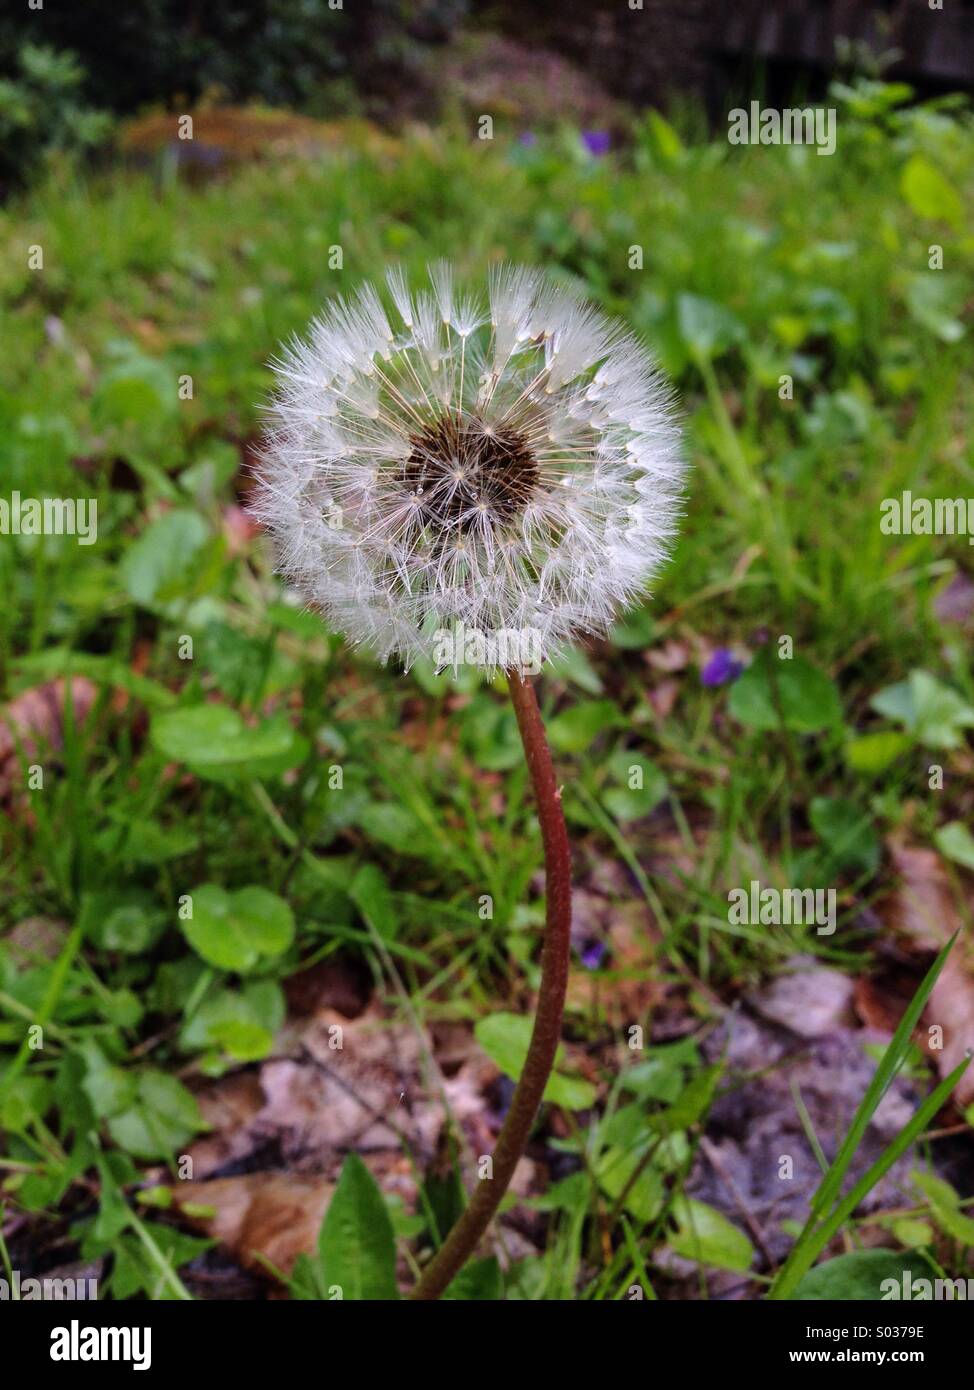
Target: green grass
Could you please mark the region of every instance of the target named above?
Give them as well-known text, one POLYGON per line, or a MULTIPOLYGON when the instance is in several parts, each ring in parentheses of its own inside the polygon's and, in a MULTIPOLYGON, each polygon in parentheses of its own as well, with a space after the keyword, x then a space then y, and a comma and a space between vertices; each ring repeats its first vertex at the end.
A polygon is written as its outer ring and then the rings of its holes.
MULTIPOLYGON (((861 87, 839 113, 839 152, 685 143, 654 117, 617 156, 589 159, 569 131, 530 147, 436 130, 377 147, 358 130, 338 154, 248 167, 202 187, 181 182, 170 170, 59 174, 0 214, 0 495, 98 497, 98 545, 0 536, 0 699, 70 673, 94 680, 99 699, 80 728, 67 717, 63 753, 14 755, 14 809, 3 825, 0 924, 44 916, 74 927, 59 958, 22 965, 0 943, 0 1117, 7 1136, 8 1200, 35 1212, 70 1208, 78 1176, 96 1169, 118 1220, 81 1213, 77 1234, 87 1253, 112 1252, 121 1292, 181 1288, 173 1269, 196 1249, 164 1223, 143 1223, 127 1206, 139 1163, 179 1152, 195 1130, 194 1107, 175 1072, 213 1073, 266 1054, 284 1008, 280 982, 301 965, 345 952, 367 960, 394 1009, 406 993, 421 1024, 519 1009, 536 974, 538 841, 512 716, 498 687, 383 669, 348 651, 313 617, 286 605, 260 542, 233 549, 223 534, 270 384, 267 359, 323 302, 399 259, 413 272, 442 255, 476 278, 497 258, 545 265, 630 322, 652 343, 684 402, 691 473, 684 533, 650 603, 542 683, 582 877, 601 861, 618 860, 656 922, 656 970, 683 985, 699 1018, 803 949, 856 972, 869 962, 862 912, 891 885, 881 843, 899 827, 920 844, 971 812, 965 722, 974 700, 968 629, 938 619, 934 600, 971 561, 966 538, 882 535, 879 503, 906 490, 932 497, 974 497, 972 350, 965 319, 974 243, 949 191, 971 189, 974 127, 952 103, 895 112, 884 89, 861 87), (177 901, 207 882, 229 891, 256 885, 280 897, 293 923, 285 944, 240 969, 221 967, 182 930, 177 901), (727 891, 751 880, 837 886, 841 916, 835 936, 728 924, 727 891), (207 698, 270 724, 263 754, 245 728, 233 767, 211 766, 212 738, 184 727, 185 713, 207 698), (777 648, 788 637, 805 705, 796 708, 781 662, 757 663, 732 689, 700 683, 703 647, 777 648), (673 710, 662 718, 648 693, 664 676, 643 658, 673 641, 686 651, 673 710), (870 702, 917 669, 931 673, 924 710, 895 718, 870 702), (642 758, 652 796, 625 801, 625 767, 642 758), (43 1050, 24 1051, 27 1020, 45 1024, 43 1050), (879 732, 900 735, 882 752, 857 740, 879 732), (44 764, 44 788, 26 791, 29 764, 44 764), (139 1087, 166 1091, 163 1120, 139 1087), (929 792, 929 765, 944 766, 944 790, 929 792), (28 247, 43 248, 43 270, 28 270, 28 247), (928 268, 932 245, 943 247, 944 270, 928 268)), ((544 1268, 520 1271, 510 1297, 619 1297, 667 1235, 702 1113, 688 1120, 686 1150, 664 1154, 625 1124, 612 1141, 610 1108, 574 1149, 590 1179, 557 1203, 544 1268), (660 1202, 636 1216, 598 1170, 606 1151, 658 1178, 660 1202), (593 1216, 613 1252, 591 1278, 593 1216)), ((612 1030, 602 1007, 569 1018, 571 1036, 602 1044, 612 1030)), ((677 1070, 681 1086, 702 1074, 700 1055, 677 1070)))

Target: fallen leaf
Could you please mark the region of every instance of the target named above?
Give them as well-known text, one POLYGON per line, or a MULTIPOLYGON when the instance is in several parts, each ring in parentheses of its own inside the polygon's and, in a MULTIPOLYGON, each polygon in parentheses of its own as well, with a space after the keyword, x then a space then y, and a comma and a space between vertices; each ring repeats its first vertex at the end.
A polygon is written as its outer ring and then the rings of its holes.
MULTIPOLYGON (((900 881, 885 906, 888 924, 926 950, 938 951, 956 931, 960 933, 933 989, 924 1016, 928 1026, 940 1026, 943 1031, 943 1048, 928 1048, 942 1077, 950 1073, 974 1047, 974 952, 969 932, 963 928, 954 890, 940 855, 930 848, 908 846, 894 839, 888 843, 891 859, 900 881)), ((974 1069, 972 1065, 957 1084, 954 1095, 958 1103, 965 1106, 974 1096, 974 1069)), ((926 1047, 930 1035, 922 1028, 920 1040, 926 1047)))
POLYGON ((313 1254, 321 1224, 336 1184, 319 1176, 261 1172, 203 1182, 183 1182, 173 1189, 174 1207, 196 1228, 223 1244, 244 1267, 266 1273, 260 1256, 285 1273, 289 1273, 300 1253, 313 1254))
POLYGON ((654 711, 661 720, 669 717, 680 693, 680 684, 677 680, 670 678, 662 681, 648 692, 648 699, 654 711))
MULTIPOLYGON (((60 751, 63 746, 64 738, 63 722, 66 706, 67 680, 60 678, 24 691, 0 710, 0 763, 17 756, 19 750, 27 757, 33 757, 43 744, 60 751)), ((75 676, 70 680, 70 699, 75 727, 82 725, 96 700, 97 688, 87 677, 75 676)))
POLYGON ((764 1017, 787 1028, 798 1036, 811 1039, 833 1033, 851 1022, 851 1006, 853 995, 853 982, 841 971, 818 965, 810 957, 796 957, 786 962, 787 973, 778 974, 762 991, 750 999, 751 1006, 764 1017))
POLYGON ((40 960, 55 960, 60 953, 69 929, 67 924, 61 920, 38 916, 24 919, 15 925, 2 939, 14 964, 20 968, 35 964, 40 960))
POLYGON ((190 1170, 195 1178, 205 1178, 232 1164, 236 1164, 250 1156, 259 1142, 255 1134, 256 1122, 266 1102, 259 1072, 248 1070, 229 1074, 196 1093, 201 1115, 210 1130, 191 1146, 188 1153, 192 1165, 190 1170))
POLYGON ((645 654, 645 661, 654 668, 661 671, 670 673, 682 670, 686 667, 689 661, 689 651, 686 643, 675 639, 670 639, 658 647, 648 650, 645 654))
POLYGON ((933 606, 935 614, 940 621, 966 625, 974 618, 974 582, 964 573, 959 571, 953 577, 948 585, 936 595, 933 606))

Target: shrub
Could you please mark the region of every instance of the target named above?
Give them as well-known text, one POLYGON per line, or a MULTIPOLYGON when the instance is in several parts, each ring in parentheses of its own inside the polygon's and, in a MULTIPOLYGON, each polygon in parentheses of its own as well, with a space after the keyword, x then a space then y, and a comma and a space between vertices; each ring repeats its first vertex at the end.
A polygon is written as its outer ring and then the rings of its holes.
POLYGON ((17 73, 12 78, 0 79, 0 191, 25 180, 55 151, 79 151, 88 149, 104 141, 110 132, 112 121, 107 113, 85 106, 80 95, 85 73, 73 53, 28 44, 19 49, 17 73))

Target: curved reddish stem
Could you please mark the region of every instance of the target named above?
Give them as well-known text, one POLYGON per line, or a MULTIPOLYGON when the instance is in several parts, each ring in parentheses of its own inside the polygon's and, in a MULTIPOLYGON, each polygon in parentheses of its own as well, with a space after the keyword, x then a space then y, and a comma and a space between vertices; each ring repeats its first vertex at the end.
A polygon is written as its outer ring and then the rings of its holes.
POLYGON ((525 1148, 553 1066, 560 1039, 570 959, 571 865, 569 842, 551 756, 533 686, 512 670, 506 675, 538 807, 546 866, 546 925, 541 960, 541 979, 535 1020, 526 1060, 493 1154, 492 1177, 480 1181, 471 1200, 442 1246, 426 1267, 410 1297, 427 1301, 438 1298, 474 1251, 509 1186, 515 1167, 525 1148))

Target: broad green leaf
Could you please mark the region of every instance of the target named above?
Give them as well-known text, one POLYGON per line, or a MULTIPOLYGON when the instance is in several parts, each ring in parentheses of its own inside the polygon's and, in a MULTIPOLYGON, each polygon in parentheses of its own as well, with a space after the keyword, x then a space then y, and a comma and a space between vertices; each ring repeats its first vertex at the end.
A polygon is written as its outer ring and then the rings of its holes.
POLYGON ((198 835, 190 826, 183 824, 168 826, 152 819, 130 818, 120 811, 111 813, 114 824, 98 836, 98 847, 117 862, 125 864, 154 865, 192 853, 199 845, 198 835))
POLYGON ((619 821, 628 822, 647 815, 665 798, 668 788, 666 778, 652 762, 638 754, 625 750, 618 750, 608 761, 608 779, 602 794, 602 800, 607 810, 619 821))
POLYGON ((841 705, 837 689, 829 677, 800 656, 781 661, 769 647, 765 647, 734 684, 729 697, 729 712, 741 723, 759 730, 774 730, 783 727, 797 733, 811 733, 837 726, 841 719, 841 705))
POLYGON ((7 1095, 0 1105, 0 1127, 7 1131, 20 1133, 43 1118, 51 1103, 53 1087, 46 1077, 28 1074, 20 1078, 16 1089, 7 1095))
POLYGON ((247 1062, 261 1060, 267 1056, 273 1043, 273 1034, 259 1024, 234 1019, 211 1024, 208 1031, 211 1042, 234 1061, 247 1062))
POLYGON ((127 343, 123 351, 116 353, 117 359, 102 372, 92 398, 92 415, 99 428, 140 426, 146 428, 172 417, 178 409, 177 384, 172 369, 163 361, 143 354, 127 343))
POLYGON ((295 683, 297 667, 267 636, 257 637, 244 633, 224 621, 214 620, 207 623, 197 644, 196 653, 197 668, 211 673, 219 686, 232 702, 265 697, 295 683))
POLYGON ((658 112, 650 108, 646 114, 645 120, 654 150, 663 165, 673 167, 680 163, 685 151, 683 143, 674 127, 658 112))
POLYGON ((372 840, 390 847, 398 852, 415 856, 424 856, 428 851, 428 834, 414 815, 404 806, 393 803, 373 803, 364 806, 358 817, 358 825, 372 840))
POLYGON ((390 940, 396 935, 397 920, 387 879, 377 865, 365 864, 356 873, 348 889, 348 895, 364 918, 384 940, 390 940))
POLYGON ((269 623, 302 639, 306 644, 321 643, 332 646, 333 637, 320 615, 309 609, 283 602, 272 602, 267 605, 266 616, 269 623))
POLYGON ((597 1093, 595 1087, 585 1079, 568 1075, 554 1071, 550 1076, 544 1091, 544 1099, 559 1106, 564 1110, 577 1111, 589 1109, 594 1105, 597 1093))
POLYGON ((125 1029, 137 1026, 145 1012, 142 1002, 134 992, 126 987, 108 991, 98 999, 97 1006, 99 1013, 116 1028, 125 1029))
POLYGON ((263 958, 281 955, 290 945, 294 936, 294 920, 290 907, 283 899, 261 887, 253 886, 229 892, 217 885, 207 884, 195 889, 192 895, 192 918, 182 921, 180 925, 191 946, 207 962, 222 969, 244 972, 251 970, 263 958))
POLYGON ((711 1267, 740 1271, 748 1271, 753 1260, 754 1251, 750 1240, 720 1212, 707 1204, 680 1196, 673 1203, 673 1215, 677 1223, 677 1232, 669 1237, 668 1243, 676 1254, 711 1267))
POLYGON ((884 1282, 892 1279, 901 1290, 905 1273, 914 1278, 930 1278, 932 1268, 921 1256, 908 1252, 898 1252, 882 1249, 856 1251, 827 1260, 809 1271, 798 1285, 793 1296, 796 1300, 857 1301, 874 1301, 882 1299, 884 1282))
POLYGON ((484 1301, 497 1301, 503 1298, 502 1283, 500 1269, 497 1258, 493 1256, 474 1261, 465 1266, 447 1287, 442 1296, 443 1300, 484 1301))
POLYGON ((974 837, 963 822, 953 821, 938 829, 934 837, 937 848, 945 857, 969 869, 974 871, 974 837))
POLYGON ((626 614, 613 625, 608 636, 613 646, 626 650, 636 650, 649 647, 653 642, 656 629, 656 621, 649 609, 636 608, 626 614))
POLYGON ((960 1209, 958 1193, 948 1183, 935 1175, 916 1170, 911 1173, 912 1182, 928 1197, 932 1213, 941 1229, 948 1235, 968 1247, 974 1246, 974 1220, 960 1209))
POLYGON ((646 1123, 656 1132, 669 1136, 684 1131, 703 1117, 709 1109, 723 1070, 721 1066, 712 1066, 705 1069, 693 1077, 673 1104, 660 1114, 649 1115, 646 1123))
POLYGON ((907 735, 891 731, 884 731, 864 735, 850 740, 845 749, 845 757, 848 764, 855 771, 868 774, 877 774, 883 772, 899 757, 911 747, 911 740, 907 735))
POLYGON ((575 754, 585 751, 597 736, 605 730, 624 726, 626 722, 621 710, 614 702, 607 700, 596 700, 577 704, 551 719, 548 724, 548 735, 553 748, 560 752, 575 754))
POLYGON ((963 278, 945 271, 933 272, 925 270, 904 277, 906 304, 912 318, 944 342, 951 343, 959 341, 965 334, 965 327, 961 317, 964 313, 966 297, 966 286, 963 278))
POLYGON ((835 797, 816 797, 809 803, 809 817, 811 824, 830 852, 830 857, 838 867, 860 870, 869 873, 875 872, 880 859, 880 842, 871 818, 849 801, 835 797))
POLYGON ((561 651, 550 663, 549 667, 551 678, 565 680, 578 686, 589 694, 598 695, 603 692, 603 681, 581 647, 570 646, 561 651))
POLYGON ((462 734, 464 743, 470 751, 477 766, 487 771, 504 771, 523 764, 524 754, 513 710, 508 706, 482 694, 474 697, 463 713, 462 734))
POLYGON ((473 693, 484 681, 484 672, 473 664, 460 665, 456 669, 450 668, 438 672, 430 660, 423 658, 411 664, 409 674, 428 695, 438 697, 450 692, 473 693))
POLYGON ((167 1158, 184 1147, 195 1134, 206 1127, 202 1122, 196 1100, 175 1076, 158 1070, 145 1070, 138 1077, 134 1104, 107 1121, 113 1141, 138 1158, 167 1158))
POLYGON ((654 1220, 662 1208, 664 1190, 662 1174, 652 1161, 645 1160, 646 1144, 633 1147, 610 1146, 601 1154, 596 1166, 596 1177, 603 1192, 615 1203, 624 1193, 623 1208, 638 1221, 648 1223, 654 1220))
POLYGON ((931 1245, 934 1238, 934 1228, 928 1222, 912 1217, 893 1218, 889 1224, 896 1239, 904 1246, 911 1249, 931 1245))
POLYGON ((319 1235, 320 1280, 325 1293, 338 1286, 343 1300, 393 1300, 399 1297, 396 1281, 396 1254, 393 1227, 381 1193, 371 1173, 356 1153, 350 1153, 346 1158, 319 1235))
POLYGON ((241 454, 238 446, 219 439, 210 439, 205 442, 203 452, 179 474, 179 485, 205 505, 210 504, 220 489, 228 483, 241 467, 241 454))
POLYGON ((129 548, 120 563, 119 572, 131 597, 138 603, 149 606, 158 601, 165 602, 191 588, 195 556, 207 542, 209 531, 203 518, 195 511, 176 509, 166 513, 151 524, 129 548))
POLYGON ((589 1207, 591 1199, 591 1189, 588 1175, 583 1172, 575 1172, 549 1186, 546 1191, 536 1198, 526 1200, 524 1204, 537 1211, 563 1211, 576 1213, 589 1207))
POLYGON ((207 779, 224 782, 274 777, 301 762, 307 754, 308 741, 297 734, 286 720, 278 717, 249 728, 235 710, 220 704, 203 704, 158 715, 152 722, 151 740, 158 751, 168 758, 187 763, 194 772, 207 779))
POLYGON ((716 357, 745 337, 744 327, 740 320, 723 306, 709 299, 690 293, 680 293, 676 301, 676 320, 680 335, 686 346, 694 356, 708 359, 716 357))
POLYGON ((137 1234, 126 1232, 112 1243, 113 1262, 110 1288, 114 1299, 127 1300, 144 1291, 153 1301, 171 1294, 171 1284, 166 1277, 166 1270, 160 1267, 160 1258, 169 1269, 174 1271, 214 1246, 214 1241, 189 1235, 170 1226, 157 1222, 143 1222, 142 1229, 154 1248, 150 1251, 137 1234))
POLYGON ((164 931, 166 924, 166 914, 149 893, 136 890, 125 892, 110 889, 84 895, 80 919, 86 940, 103 950, 128 954, 141 954, 150 948, 164 931))
POLYGON ((186 1022, 180 1035, 180 1047, 189 1052, 219 1047, 235 1060, 244 1061, 257 1060, 270 1052, 275 1034, 283 1022, 285 1011, 284 997, 279 985, 270 979, 250 982, 240 990, 221 989, 203 1002, 186 1022))
MULTIPOLYGON (((498 1012, 479 1020, 475 1027, 475 1037, 480 1045, 502 1071, 513 1080, 519 1079, 526 1059, 533 1025, 531 1018, 506 1012, 498 1012)), ((545 1088, 544 1099, 570 1110, 588 1109, 594 1104, 596 1093, 595 1087, 583 1079, 553 1072, 545 1088)), ((560 1045, 556 1057, 556 1065, 564 1054, 560 1045)))
POLYGON ((671 1103, 675 1102, 683 1090, 687 1070, 695 1070, 700 1064, 699 1050, 693 1038, 686 1038, 677 1042, 647 1049, 647 1055, 644 1060, 627 1066, 622 1072, 621 1083, 625 1089, 645 1100, 655 1100, 671 1103))
POLYGON ((86 1039, 79 1044, 78 1049, 84 1059, 85 1071, 82 1087, 98 1117, 104 1119, 120 1114, 134 1103, 136 1095, 136 1074, 110 1063, 96 1041, 86 1039))
POLYGON ((954 690, 923 670, 913 670, 905 681, 879 691, 870 702, 877 712, 902 724, 917 741, 929 747, 953 749, 962 745, 965 729, 974 726, 974 709, 954 690))
POLYGON ((921 216, 941 220, 957 229, 961 226, 963 218, 963 205, 958 192, 941 171, 921 155, 915 154, 909 159, 902 172, 900 184, 902 193, 913 210, 921 216))

